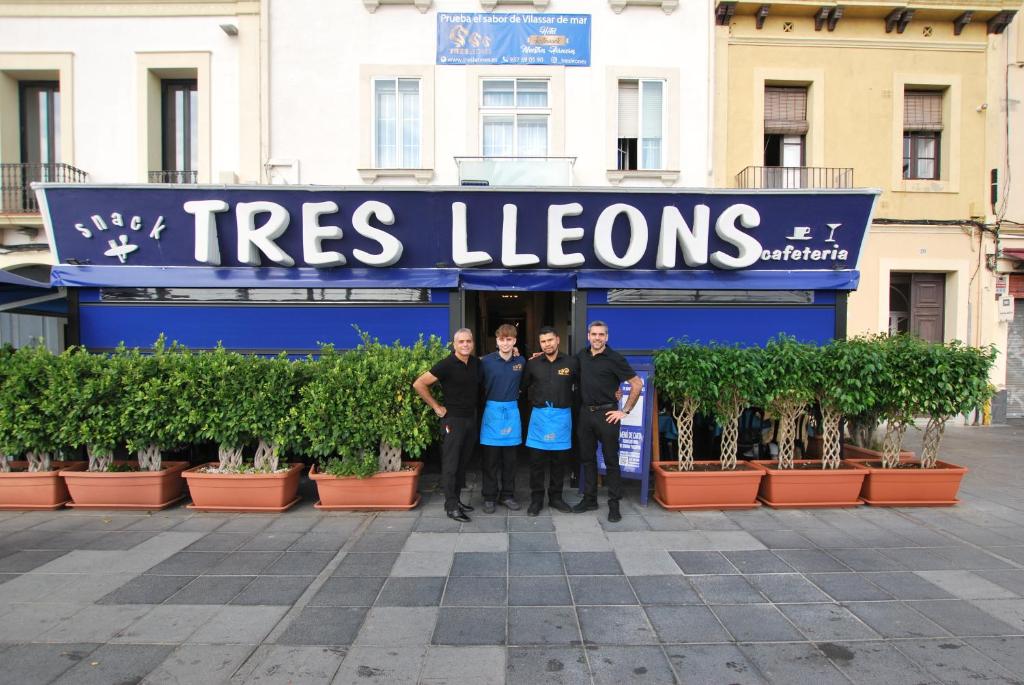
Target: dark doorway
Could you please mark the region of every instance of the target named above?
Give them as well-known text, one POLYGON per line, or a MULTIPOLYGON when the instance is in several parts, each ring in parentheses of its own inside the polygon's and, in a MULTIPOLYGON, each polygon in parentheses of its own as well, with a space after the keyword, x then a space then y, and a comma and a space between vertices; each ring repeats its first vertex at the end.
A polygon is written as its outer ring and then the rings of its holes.
POLYGON ((891 334, 909 332, 929 342, 943 342, 945 274, 929 273, 894 273, 890 275, 889 328, 891 334))
POLYGON ((507 323, 516 327, 519 332, 517 344, 521 353, 527 356, 537 350, 537 338, 539 329, 544 326, 553 326, 561 339, 561 348, 564 353, 574 352, 577 341, 573 340, 572 313, 573 292, 466 291, 466 325, 474 330, 477 343, 477 354, 482 356, 496 350, 494 334, 499 326, 507 323))

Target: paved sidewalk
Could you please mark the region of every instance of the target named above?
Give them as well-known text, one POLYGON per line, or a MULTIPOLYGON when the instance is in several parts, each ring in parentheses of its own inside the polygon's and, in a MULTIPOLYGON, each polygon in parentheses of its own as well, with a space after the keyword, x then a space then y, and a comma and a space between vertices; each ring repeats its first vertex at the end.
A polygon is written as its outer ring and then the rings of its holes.
MULTIPOLYGON (((679 514, 640 505, 634 482, 619 524, 608 524, 604 507, 596 514, 525 516, 525 511, 481 515, 479 490, 472 492, 473 522, 461 525, 446 518, 434 492, 413 513, 325 514, 312 509, 311 490, 302 506, 281 516, 195 514, 182 507, 150 515, 119 512, 0 513, 0 684, 183 683, 684 683, 1024 683, 1024 480, 1021 476, 1022 427, 973 428, 956 425, 947 430, 942 457, 971 467, 956 508, 708 512, 679 514)), ((912 433, 907 442, 917 448, 921 434, 912 433)))

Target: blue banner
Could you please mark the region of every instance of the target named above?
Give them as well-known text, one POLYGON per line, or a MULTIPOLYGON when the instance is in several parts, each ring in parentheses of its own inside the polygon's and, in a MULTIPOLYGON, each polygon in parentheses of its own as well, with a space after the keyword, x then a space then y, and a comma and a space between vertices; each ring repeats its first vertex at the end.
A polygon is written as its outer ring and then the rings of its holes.
POLYGON ((437 65, 541 65, 590 66, 591 16, 579 14, 517 13, 437 13, 437 65))

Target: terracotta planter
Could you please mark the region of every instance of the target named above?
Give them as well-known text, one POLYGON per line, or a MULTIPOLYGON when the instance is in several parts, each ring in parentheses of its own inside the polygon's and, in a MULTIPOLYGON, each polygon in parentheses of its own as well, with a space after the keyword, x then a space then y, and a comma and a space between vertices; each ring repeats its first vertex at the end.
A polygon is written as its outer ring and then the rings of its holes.
POLYGON ((969 470, 965 467, 938 461, 935 467, 928 469, 915 468, 883 469, 876 463, 860 465, 868 472, 861 493, 861 499, 869 505, 878 506, 952 506, 959 502, 956 496, 963 477, 969 470))
MULTIPOLYGON (((31 472, 23 471, 0 472, 0 510, 54 510, 62 507, 71 499, 64 479, 61 475, 61 471, 83 470, 87 465, 83 462, 54 461, 50 472, 31 472)), ((28 469, 28 461, 15 461, 11 463, 12 469, 28 469)))
MULTIPOLYGON (((842 456, 844 460, 857 462, 864 461, 881 461, 884 456, 882 452, 857 446, 849 443, 843 443, 842 448, 842 456)), ((916 455, 913 451, 905 450, 901 450, 899 457, 900 461, 912 461, 916 459, 916 455)))
MULTIPOLYGON (((742 461, 738 462, 735 471, 719 470, 682 472, 665 469, 674 467, 678 461, 659 461, 653 463, 655 475, 655 499, 663 508, 671 510, 718 509, 746 509, 761 506, 757 499, 758 486, 764 474, 763 470, 742 461)), ((719 461, 694 461, 695 465, 717 466, 719 461)))
POLYGON ((804 469, 779 469, 776 461, 756 461, 751 463, 765 471, 765 476, 760 485, 759 500, 772 508, 819 508, 860 506, 859 495, 868 470, 856 463, 842 461, 839 469, 822 469, 820 460, 794 460, 794 465, 808 464, 815 467, 804 469))
POLYGON ((280 473, 240 474, 205 473, 200 470, 210 467, 218 467, 216 461, 187 470, 182 475, 188 482, 192 503, 187 508, 206 511, 253 512, 282 512, 294 506, 300 499, 297 494, 300 476, 305 467, 302 463, 293 464, 288 470, 280 473))
MULTIPOLYGON (((83 470, 65 469, 60 472, 66 482, 72 501, 68 506, 84 509, 110 509, 155 510, 166 508, 184 498, 182 474, 189 462, 164 461, 162 471, 114 472, 91 472, 83 470)), ((130 461, 117 461, 119 465, 138 464, 130 461)))
POLYGON ((316 483, 320 501, 313 506, 318 509, 331 510, 410 510, 418 505, 420 498, 417 488, 420 473, 424 465, 420 462, 403 463, 403 471, 378 473, 368 478, 359 478, 352 476, 333 476, 316 472, 315 466, 311 467, 309 478, 316 483))

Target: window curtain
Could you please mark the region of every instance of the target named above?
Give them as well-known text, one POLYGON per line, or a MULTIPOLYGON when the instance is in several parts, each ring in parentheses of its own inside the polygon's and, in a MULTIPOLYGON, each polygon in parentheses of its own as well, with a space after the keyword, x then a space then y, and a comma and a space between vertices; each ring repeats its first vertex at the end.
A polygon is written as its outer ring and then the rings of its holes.
POLYGON ((641 168, 648 169, 658 169, 663 168, 662 157, 663 124, 663 83, 659 81, 642 81, 641 86, 641 168))

